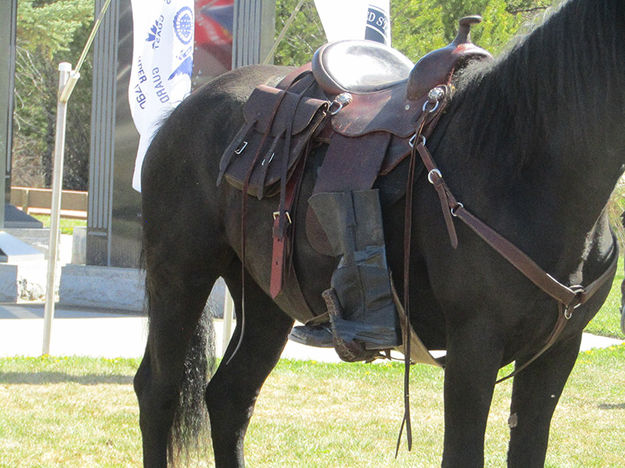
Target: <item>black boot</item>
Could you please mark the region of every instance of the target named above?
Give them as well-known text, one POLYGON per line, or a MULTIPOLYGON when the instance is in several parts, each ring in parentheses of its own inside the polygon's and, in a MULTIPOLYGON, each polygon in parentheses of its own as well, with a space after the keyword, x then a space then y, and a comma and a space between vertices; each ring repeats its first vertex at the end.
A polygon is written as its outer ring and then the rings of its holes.
MULTIPOLYGON (((401 344, 398 318, 392 296, 386 258, 380 204, 377 190, 352 192, 328 192, 314 195, 309 202, 327 236, 335 255, 342 257, 331 279, 331 289, 323 293, 330 315, 334 346, 342 359, 350 361, 369 359, 376 355, 378 350, 391 349, 401 344)), ((325 346, 330 339, 326 328, 320 333, 319 327, 297 327, 291 335, 297 335, 296 341, 325 346)))

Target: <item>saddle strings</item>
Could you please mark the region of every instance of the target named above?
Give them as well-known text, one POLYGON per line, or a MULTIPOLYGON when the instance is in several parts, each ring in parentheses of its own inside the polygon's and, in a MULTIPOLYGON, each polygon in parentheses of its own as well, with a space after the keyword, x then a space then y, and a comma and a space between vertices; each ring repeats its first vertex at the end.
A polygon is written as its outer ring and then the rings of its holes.
MULTIPOLYGON (((282 103, 287 93, 302 77, 310 72, 302 67, 295 70, 284 78, 277 87, 283 89, 272 110, 270 122, 267 129, 264 133, 255 155, 248 171, 246 174, 241 192, 242 199, 241 204, 241 284, 241 298, 240 331, 237 344, 234 350, 224 365, 228 366, 242 345, 245 327, 245 283, 246 233, 247 193, 252 174, 260 157, 263 148, 271 132, 275 118, 282 103)), ((283 194, 281 192, 280 211, 280 218, 284 216, 283 194)), ((297 104, 300 101, 308 87, 299 93, 297 104)), ((290 148, 287 146, 284 158, 288 161, 290 148)), ((288 131, 286 137, 286 144, 290 145, 290 131, 288 131)), ((283 182, 281 179, 281 188, 283 188, 283 182)), ((286 174, 282 174, 283 178, 286 174)))
POLYGON ((412 227, 413 190, 416 168, 416 141, 421 135, 426 120, 424 112, 417 123, 415 134, 415 143, 411 149, 408 175, 406 183, 405 208, 404 219, 404 233, 403 290, 404 324, 403 331, 404 353, 404 413, 397 440, 395 457, 397 458, 404 426, 406 429, 407 444, 409 452, 412 448, 412 433, 410 411, 410 389, 411 341, 410 302, 409 297, 410 275, 410 254, 412 227))

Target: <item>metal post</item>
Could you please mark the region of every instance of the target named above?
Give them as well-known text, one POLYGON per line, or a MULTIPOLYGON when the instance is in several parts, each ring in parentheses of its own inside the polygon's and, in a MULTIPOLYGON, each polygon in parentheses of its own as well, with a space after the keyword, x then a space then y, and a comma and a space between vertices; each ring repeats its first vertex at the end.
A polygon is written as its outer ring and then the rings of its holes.
POLYGON ((46 291, 44 313, 44 332, 42 350, 42 354, 49 354, 50 348, 52 322, 54 316, 56 275, 58 255, 58 247, 60 232, 59 228, 64 156, 67 103, 80 76, 80 70, 111 1, 106 0, 94 24, 74 71, 70 63, 64 62, 59 64, 59 83, 57 107, 57 113, 53 175, 52 195, 50 221, 50 231, 48 251, 48 263, 46 291))
POLYGON ((53 177, 49 244, 46 292, 44 314, 44 330, 42 354, 49 354, 52 322, 54 316, 56 271, 59 236, 59 228, 62 182, 67 108, 67 96, 62 96, 63 92, 72 72, 72 67, 70 63, 64 62, 59 65, 59 96, 57 106, 57 112, 53 177))

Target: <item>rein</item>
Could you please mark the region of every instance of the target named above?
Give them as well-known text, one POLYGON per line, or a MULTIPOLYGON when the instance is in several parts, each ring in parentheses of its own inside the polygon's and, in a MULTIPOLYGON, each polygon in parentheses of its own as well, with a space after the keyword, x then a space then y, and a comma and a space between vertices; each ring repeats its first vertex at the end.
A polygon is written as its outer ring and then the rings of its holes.
MULTIPOLYGON (((453 221, 454 217, 459 219, 535 285, 558 302, 558 317, 552 332, 542 348, 531 358, 509 375, 496 381, 500 383, 516 375, 537 359, 555 343, 571 318, 575 309, 587 302, 616 271, 618 258, 616 251, 607 269, 596 279, 587 286, 577 285, 566 286, 545 271, 521 250, 465 208, 463 204, 456 199, 449 188, 426 145, 426 138, 418 128, 413 138, 418 141, 416 149, 428 172, 427 178, 438 194, 449 237, 453 248, 457 248, 458 241, 453 221)), ((438 104, 431 112, 436 111, 438 116, 449 100, 448 87, 440 86, 433 89, 440 89, 437 99, 438 104)))

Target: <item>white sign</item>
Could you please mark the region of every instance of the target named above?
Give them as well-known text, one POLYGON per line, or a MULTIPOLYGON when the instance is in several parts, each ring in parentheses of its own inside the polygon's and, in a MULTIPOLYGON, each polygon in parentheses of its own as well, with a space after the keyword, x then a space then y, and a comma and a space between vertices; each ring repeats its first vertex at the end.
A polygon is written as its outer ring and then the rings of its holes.
POLYGON ((390 0, 315 0, 315 4, 325 32, 328 42, 352 39, 367 39, 383 43, 390 46, 391 42, 390 9, 390 0))
POLYGON ((193 63, 194 37, 194 0, 132 0, 133 28, 133 59, 128 94, 131 113, 140 137, 132 183, 133 189, 141 191, 141 170, 143 159, 153 137, 162 121, 190 92, 193 63))

